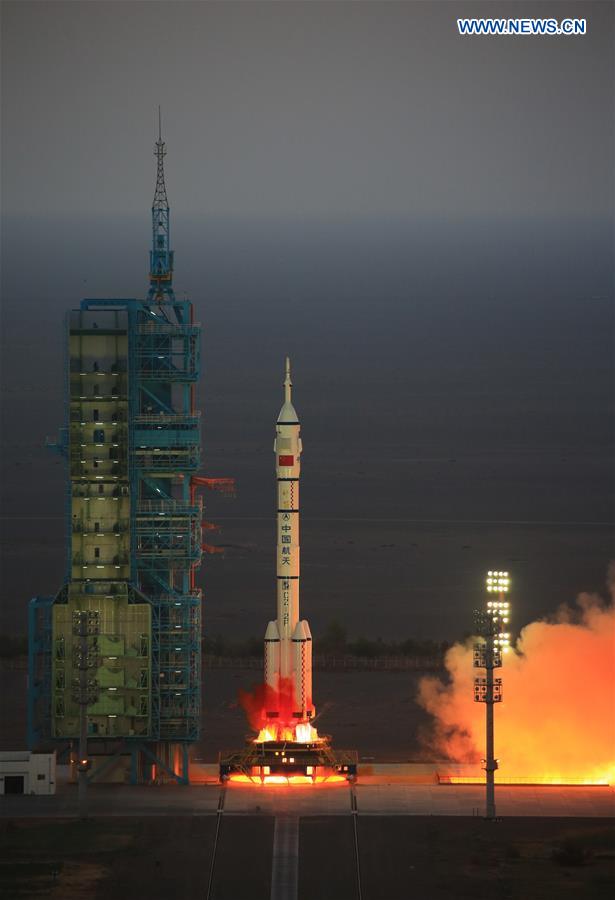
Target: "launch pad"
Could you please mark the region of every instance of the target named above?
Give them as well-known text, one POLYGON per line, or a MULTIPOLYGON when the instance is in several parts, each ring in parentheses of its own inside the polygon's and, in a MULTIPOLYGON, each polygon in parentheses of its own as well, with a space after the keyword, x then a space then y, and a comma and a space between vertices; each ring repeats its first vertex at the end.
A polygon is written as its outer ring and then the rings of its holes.
POLYGON ((284 778, 290 780, 297 778, 311 780, 315 783, 339 778, 348 781, 355 781, 357 772, 358 758, 357 750, 334 750, 328 739, 322 737, 317 740, 303 743, 290 741, 249 741, 243 749, 234 751, 222 751, 219 756, 219 775, 221 781, 226 781, 234 775, 246 776, 250 781, 259 781, 264 782, 268 779, 284 778))

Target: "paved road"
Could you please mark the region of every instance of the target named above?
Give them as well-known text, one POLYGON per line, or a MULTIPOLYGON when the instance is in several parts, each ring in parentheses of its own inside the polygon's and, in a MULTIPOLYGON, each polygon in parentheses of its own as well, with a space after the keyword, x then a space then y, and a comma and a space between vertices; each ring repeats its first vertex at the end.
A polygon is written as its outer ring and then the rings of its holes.
POLYGON ((297 900, 298 884, 299 836, 299 820, 297 816, 284 814, 276 816, 275 820, 272 859, 271 900, 297 900))
MULTIPOLYGON (((361 815, 446 815, 465 816, 482 815, 484 808, 484 788, 472 785, 362 785, 356 785, 357 806, 361 815)), ((101 816, 215 815, 218 806, 220 786, 189 786, 137 787, 100 785, 90 788, 90 814, 101 816)), ((349 788, 345 785, 254 786, 229 784, 226 795, 225 814, 246 815, 260 814, 301 816, 320 815, 348 815, 350 808, 349 788)), ((609 817, 615 816, 615 789, 611 787, 502 786, 496 789, 497 813, 502 816, 609 817)), ((65 786, 53 797, 0 796, 0 817, 57 817, 77 815, 77 792, 75 786, 65 786)))

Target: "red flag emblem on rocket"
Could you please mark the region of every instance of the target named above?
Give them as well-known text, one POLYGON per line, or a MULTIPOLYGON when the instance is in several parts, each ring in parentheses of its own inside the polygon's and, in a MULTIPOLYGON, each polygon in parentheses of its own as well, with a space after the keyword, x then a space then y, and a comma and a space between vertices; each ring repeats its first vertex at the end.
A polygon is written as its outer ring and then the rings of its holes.
POLYGON ((294 466, 294 457, 291 455, 285 455, 283 456, 279 456, 279 466, 294 466))

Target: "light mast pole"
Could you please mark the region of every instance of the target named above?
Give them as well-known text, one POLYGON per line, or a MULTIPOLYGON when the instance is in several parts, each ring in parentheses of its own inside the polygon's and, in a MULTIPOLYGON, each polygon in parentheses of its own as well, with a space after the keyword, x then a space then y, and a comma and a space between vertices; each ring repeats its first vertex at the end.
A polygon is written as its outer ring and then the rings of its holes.
POLYGON ((474 680, 474 701, 485 703, 486 713, 486 749, 484 763, 484 768, 486 775, 486 819, 493 821, 496 817, 495 794, 495 773, 498 768, 498 761, 495 757, 494 740, 494 704, 502 701, 502 678, 493 676, 495 669, 501 667, 503 654, 509 650, 509 633, 503 629, 508 627, 510 604, 505 598, 510 586, 509 573, 502 571, 489 571, 486 580, 487 593, 496 593, 499 599, 487 601, 486 611, 475 611, 477 641, 474 645, 473 667, 485 669, 485 676, 476 676, 474 680))

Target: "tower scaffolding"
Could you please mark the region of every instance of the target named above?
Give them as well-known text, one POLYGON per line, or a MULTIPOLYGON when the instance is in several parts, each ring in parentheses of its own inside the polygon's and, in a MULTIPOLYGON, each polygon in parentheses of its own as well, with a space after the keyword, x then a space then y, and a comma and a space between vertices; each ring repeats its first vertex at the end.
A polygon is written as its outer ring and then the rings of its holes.
POLYGON ((200 374, 200 325, 195 322, 192 301, 175 297, 173 286, 174 253, 170 248, 170 214, 164 172, 165 145, 160 128, 155 147, 157 170, 152 215, 149 288, 146 299, 84 299, 67 317, 67 421, 53 447, 64 457, 68 468, 68 546, 66 582, 56 597, 31 600, 30 629, 29 745, 33 749, 49 744, 73 745, 79 735, 79 709, 70 695, 70 624, 73 613, 91 609, 99 614, 97 683, 101 686, 98 700, 88 706, 88 738, 91 758, 89 780, 123 772, 130 783, 172 780, 188 783, 188 747, 199 737, 201 677, 201 591, 195 584, 203 553, 216 549, 202 543, 203 501, 197 492, 202 488, 232 489, 232 479, 210 479, 198 474, 201 464, 200 414, 196 407, 196 387, 200 374))

